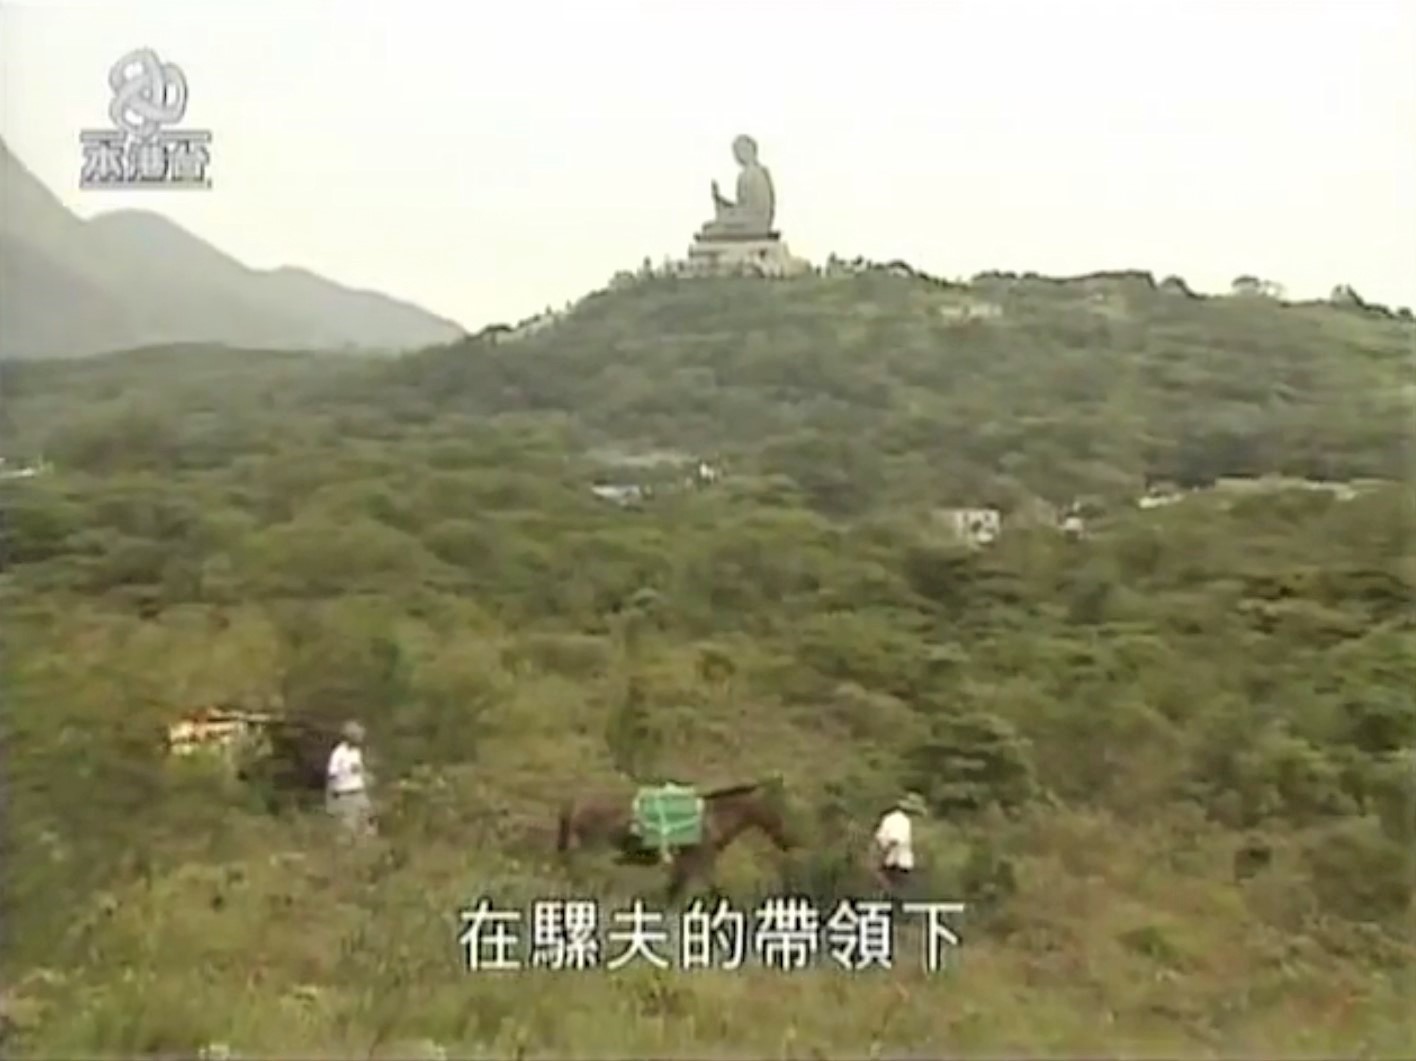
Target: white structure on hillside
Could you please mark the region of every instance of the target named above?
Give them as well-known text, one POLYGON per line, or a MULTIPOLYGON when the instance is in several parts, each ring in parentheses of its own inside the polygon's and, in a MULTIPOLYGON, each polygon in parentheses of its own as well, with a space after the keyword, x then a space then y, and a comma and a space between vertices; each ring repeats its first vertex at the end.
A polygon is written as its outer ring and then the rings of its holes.
POLYGON ((602 484, 598 483, 591 486, 591 491, 597 498, 617 505, 624 506, 635 504, 644 500, 652 493, 652 488, 635 484, 602 484))
POLYGON ((997 540, 1001 532, 1001 512, 992 508, 954 508, 935 510, 935 517, 959 540, 976 547, 989 544, 997 540))
POLYGON ((1152 484, 1144 495, 1137 499, 1137 506, 1142 509, 1153 509, 1174 504, 1188 497, 1208 496, 1221 498, 1270 494, 1288 490, 1299 490, 1328 493, 1339 501, 1349 501, 1366 491, 1383 484, 1378 480, 1330 481, 1293 478, 1277 475, 1233 476, 1220 477, 1207 487, 1182 489, 1167 483, 1152 484))
POLYGON ((1277 475, 1266 475, 1257 477, 1239 476, 1219 477, 1210 488, 1217 494, 1249 494, 1270 493, 1286 490, 1302 490, 1328 493, 1342 501, 1350 500, 1356 497, 1362 487, 1357 484, 1347 482, 1291 478, 1277 475))
POLYGON ((1179 502, 1186 494, 1173 484, 1167 483, 1155 483, 1148 486, 1146 493, 1136 500, 1139 508, 1146 510, 1167 506, 1179 502))
POLYGON ((1233 295, 1241 297, 1258 297, 1281 300, 1285 297, 1285 290, 1281 284, 1248 275, 1237 277, 1232 283, 1231 290, 1233 295))
POLYGON ((34 478, 48 471, 50 467, 41 456, 36 463, 18 467, 10 465, 6 458, 0 456, 0 480, 21 480, 34 478))

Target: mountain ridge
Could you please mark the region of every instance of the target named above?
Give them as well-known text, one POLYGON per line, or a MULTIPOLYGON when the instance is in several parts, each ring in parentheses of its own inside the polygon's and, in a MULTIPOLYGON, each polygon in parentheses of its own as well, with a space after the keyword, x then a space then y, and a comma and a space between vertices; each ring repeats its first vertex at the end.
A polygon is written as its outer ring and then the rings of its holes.
POLYGON ((249 348, 402 351, 453 342, 467 333, 460 324, 401 298, 341 284, 303 267, 288 264, 269 270, 254 269, 159 213, 129 209, 105 212, 87 220, 77 217, 0 141, 0 350, 0 358, 30 359, 81 356, 154 345, 211 344, 249 348))

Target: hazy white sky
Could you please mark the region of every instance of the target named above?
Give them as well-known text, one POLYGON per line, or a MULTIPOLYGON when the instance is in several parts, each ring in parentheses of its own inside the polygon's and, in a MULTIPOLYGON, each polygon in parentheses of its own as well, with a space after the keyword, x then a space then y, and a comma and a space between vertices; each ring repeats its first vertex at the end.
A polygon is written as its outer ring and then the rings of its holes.
POLYGON ((1221 290, 1240 272, 1284 282, 1293 296, 1324 295, 1339 281, 1378 301, 1416 305, 1416 0, 1035 0, 611 2, 336 2, 186 0, 174 3, 5 3, 0 6, 0 131, 19 158, 81 216, 119 207, 154 208, 252 266, 302 265, 342 282, 412 299, 473 329, 573 300, 646 257, 680 256, 710 210, 709 181, 734 181, 730 142, 739 131, 755 135, 778 188, 778 226, 796 254, 902 258, 935 274, 960 278, 989 268, 1061 275, 1115 267, 1181 274, 1200 290, 1221 290), (182 125, 214 132, 211 192, 81 192, 79 129, 108 125, 108 69, 122 53, 144 45, 185 70, 191 96, 182 125))

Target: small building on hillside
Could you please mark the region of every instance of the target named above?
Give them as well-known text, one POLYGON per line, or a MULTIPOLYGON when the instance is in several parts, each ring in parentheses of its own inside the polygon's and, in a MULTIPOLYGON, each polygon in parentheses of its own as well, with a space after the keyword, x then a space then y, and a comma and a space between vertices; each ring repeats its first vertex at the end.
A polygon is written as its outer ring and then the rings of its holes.
POLYGON ((591 492, 601 500, 624 507, 640 503, 652 495, 652 487, 635 484, 605 484, 597 483, 590 487, 591 492))
POLYGON ((1329 297, 1329 302, 1336 306, 1359 309, 1365 309, 1369 306, 1357 293, 1354 288, 1347 284, 1338 284, 1332 291, 1329 297))
POLYGON ((0 480, 23 480, 37 477, 47 472, 50 467, 41 456, 36 462, 19 465, 11 464, 7 458, 0 457, 0 480))
POLYGON ((1159 508, 1174 504, 1183 499, 1183 494, 1176 492, 1171 493, 1157 492, 1150 492, 1137 499, 1137 506, 1144 510, 1159 508))
POLYGON ((950 301, 937 307, 938 314, 948 320, 963 322, 994 319, 1003 315, 1003 308, 996 303, 973 299, 961 301, 950 301))
POLYGON ((934 519, 944 526, 958 540, 975 547, 991 544, 1000 536, 1002 519, 1000 511, 993 508, 941 508, 934 511, 934 519))
POLYGON ((1144 510, 1154 509, 1167 506, 1182 500, 1186 492, 1176 483, 1168 479, 1153 479, 1147 481, 1144 492, 1137 500, 1137 506, 1144 510))
POLYGON ((823 271, 826 277, 845 277, 859 274, 868 270, 868 264, 864 258, 860 256, 848 260, 831 253, 828 258, 823 271))
POLYGON ((1292 478, 1278 475, 1253 476, 1230 476, 1217 479, 1212 488, 1215 493, 1234 495, 1248 495, 1270 493, 1286 490, 1299 490, 1327 492, 1339 500, 1350 500, 1359 494, 1357 486, 1349 482, 1292 478))
POLYGON ((1237 297, 1262 298, 1281 300, 1284 296, 1284 288, 1279 284, 1248 275, 1244 275, 1235 279, 1231 286, 1231 293, 1237 297))
POLYGON ((1080 540, 1086 537, 1087 532, 1084 518, 1080 512, 1070 512, 1061 520, 1060 529, 1064 536, 1071 540, 1080 540))

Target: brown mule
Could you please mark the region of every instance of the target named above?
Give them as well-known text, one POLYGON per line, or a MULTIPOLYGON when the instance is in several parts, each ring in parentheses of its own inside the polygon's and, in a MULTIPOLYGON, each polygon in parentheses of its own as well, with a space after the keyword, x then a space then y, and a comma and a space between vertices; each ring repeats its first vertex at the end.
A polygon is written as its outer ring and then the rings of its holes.
MULTIPOLYGON (((764 833, 781 853, 796 847, 777 808, 765 791, 771 783, 765 781, 722 788, 704 794, 704 838, 699 844, 676 849, 669 858, 668 903, 676 903, 693 878, 709 878, 718 855, 744 833, 754 828, 764 833)), ((560 810, 557 849, 566 858, 576 850, 586 848, 617 850, 621 863, 652 864, 660 861, 658 852, 642 847, 632 830, 631 799, 623 797, 601 797, 567 801, 560 810)))

